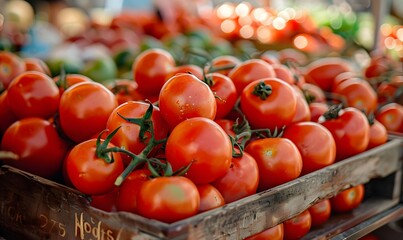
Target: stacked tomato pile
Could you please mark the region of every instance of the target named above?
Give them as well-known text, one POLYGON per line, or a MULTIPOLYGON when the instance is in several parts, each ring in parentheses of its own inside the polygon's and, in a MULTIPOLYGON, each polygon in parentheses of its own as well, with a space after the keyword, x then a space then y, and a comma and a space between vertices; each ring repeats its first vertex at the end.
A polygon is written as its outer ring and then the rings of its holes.
MULTIPOLYGON (((272 188, 385 143, 389 132, 403 134, 403 109, 401 101, 402 76, 395 74, 399 67, 393 59, 377 55, 372 56, 370 65, 357 71, 352 62, 338 57, 323 57, 306 64, 291 51, 283 51, 277 57, 261 54, 254 59, 242 60, 230 55, 217 56, 207 63, 204 68, 190 64, 177 65, 168 50, 150 49, 138 54, 132 65, 132 79, 119 79, 105 86, 83 75, 62 73, 52 78, 45 63, 38 59, 25 59, 9 52, 0 52, 0 79, 4 89, 0 98, 0 120, 1 156, 4 163, 43 177, 60 181, 92 197, 92 206, 108 211, 127 211, 164 222, 171 223, 272 188)), ((311 227, 323 224, 333 212, 350 211, 359 205, 364 195, 364 187, 360 185, 345 191, 330 200, 323 200, 298 216, 260 234, 275 234, 281 239, 298 239, 305 235, 311 227)))

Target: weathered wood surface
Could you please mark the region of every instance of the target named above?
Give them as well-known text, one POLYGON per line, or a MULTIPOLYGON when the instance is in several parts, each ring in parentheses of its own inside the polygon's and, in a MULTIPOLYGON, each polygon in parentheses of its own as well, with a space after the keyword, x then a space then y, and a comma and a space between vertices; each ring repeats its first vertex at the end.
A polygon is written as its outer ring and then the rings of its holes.
POLYGON ((241 239, 275 225, 298 214, 321 199, 328 198, 351 186, 367 182, 371 179, 385 177, 399 169, 401 140, 393 139, 386 144, 353 157, 339 162, 318 171, 301 177, 293 181, 224 206, 172 224, 168 224, 144 218, 140 216, 128 213, 108 213, 89 207, 88 199, 76 191, 53 182, 4 166, 0 170, 0 235, 8 236, 1 232, 12 233, 19 233, 32 239, 185 239, 241 239))

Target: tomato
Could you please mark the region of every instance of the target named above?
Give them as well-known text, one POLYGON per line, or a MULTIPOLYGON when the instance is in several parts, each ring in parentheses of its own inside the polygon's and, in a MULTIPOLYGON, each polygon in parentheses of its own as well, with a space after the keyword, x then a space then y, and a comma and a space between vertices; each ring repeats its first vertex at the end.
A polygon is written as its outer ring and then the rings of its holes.
POLYGON ((21 58, 17 55, 11 52, 4 51, 0 51, 0 91, 4 89, 7 89, 9 85, 14 78, 22 73, 26 70, 25 68, 25 64, 22 58, 21 58))
POLYGON ((235 121, 230 119, 217 119, 213 121, 215 121, 229 136, 235 137, 236 135, 233 128, 235 123, 235 121))
POLYGON ((313 102, 309 104, 310 114, 311 112, 311 117, 310 121, 314 122, 318 122, 318 120, 327 110, 328 112, 329 107, 326 103, 314 102, 313 102))
POLYGON ((250 124, 252 128, 268 128, 272 130, 276 128, 280 128, 285 125, 288 125, 292 122, 296 112, 297 98, 295 91, 290 85, 276 78, 267 78, 252 82, 243 90, 240 100, 240 107, 250 124))
POLYGON ((212 70, 220 68, 228 67, 228 69, 223 69, 214 71, 214 72, 219 73, 220 73, 227 76, 231 70, 232 68, 241 63, 241 60, 231 55, 224 55, 216 57, 211 61, 211 63, 210 69, 208 69, 208 73, 209 72, 212 70))
POLYGON ((388 131, 403 133, 403 106, 396 103, 389 103, 379 108, 376 114, 376 120, 383 124, 388 131))
POLYGON ((377 106, 377 94, 369 84, 367 81, 357 78, 353 78, 346 80, 338 85, 332 92, 341 96, 346 100, 346 104, 351 107, 354 107, 367 113, 372 113, 376 110, 377 106))
POLYGON ((185 177, 179 176, 174 176, 172 177, 158 177, 145 182, 141 185, 137 198, 137 205, 139 214, 147 218, 154 219, 164 222, 170 223, 190 217, 198 213, 200 204, 200 196, 197 187, 192 181, 185 177))
POLYGON ((316 102, 325 103, 326 101, 326 97, 324 91, 316 85, 309 83, 305 83, 303 84, 302 84, 301 88, 304 94, 309 101, 310 102, 316 102))
POLYGON ((118 195, 118 191, 115 187, 112 191, 102 195, 92 195, 90 205, 95 208, 100 209, 107 212, 112 212, 116 211, 116 200, 118 195))
POLYGON ((385 126, 375 119, 370 123, 369 145, 368 143, 368 145, 367 150, 381 145, 387 142, 388 138, 388 133, 386 128, 385 127, 385 126))
MULTIPOLYGON (((79 143, 72 148, 65 160, 67 175, 73 186, 84 194, 93 195, 102 195, 111 192, 115 187, 114 183, 117 177, 123 172, 124 168, 123 162, 119 153, 108 153, 113 160, 110 163, 100 156, 98 156, 96 143, 98 139, 90 139, 79 143)), ((109 143, 106 147, 115 147, 113 144, 109 143)), ((105 140, 101 140, 102 143, 105 140)))
POLYGON ((334 81, 337 75, 344 72, 351 72, 353 71, 348 62, 342 58, 330 57, 326 57, 315 60, 306 66, 305 77, 306 81, 309 83, 315 84, 325 91, 330 91, 334 81))
POLYGON ((177 66, 171 69, 171 71, 167 74, 166 79, 167 80, 172 77, 179 73, 190 73, 194 75, 196 77, 201 80, 203 79, 203 69, 200 67, 196 65, 192 64, 184 64, 186 65, 177 66))
POLYGON ((148 181, 151 174, 148 169, 140 169, 132 171, 129 175, 123 182, 119 188, 119 194, 117 198, 116 206, 118 211, 125 211, 134 213, 138 213, 137 206, 137 196, 139 192, 141 186, 144 182, 148 181))
POLYGON ((65 77, 65 79, 60 79, 60 74, 59 76, 55 76, 53 79, 59 88, 60 94, 61 94, 68 88, 76 84, 83 82, 94 82, 90 78, 84 75, 80 74, 66 74, 65 77))
POLYGON ((251 155, 244 151, 242 157, 233 157, 231 164, 227 172, 221 177, 212 183, 220 192, 224 198, 226 203, 230 203, 240 199, 251 195, 256 193, 259 182, 259 171, 258 166, 255 160, 251 155))
POLYGON ((255 159, 258 166, 260 176, 258 190, 262 191, 279 185, 295 179, 300 176, 303 165, 302 159, 298 149, 294 143, 288 139, 284 138, 266 138, 253 141, 246 146, 245 151, 251 155, 255 159))
POLYGON ((245 87, 250 83, 256 80, 267 78, 271 78, 276 77, 275 71, 272 66, 268 63, 262 60, 258 59, 251 59, 243 62, 239 64, 228 73, 228 75, 233 82, 237 90, 238 95, 240 95, 245 87))
POLYGON ((259 58, 272 65, 281 64, 277 56, 275 56, 269 52, 267 52, 269 51, 265 52, 259 56, 259 58))
POLYGON ((49 68, 45 62, 41 59, 39 58, 35 58, 31 57, 33 58, 24 58, 23 60, 25 64, 25 70, 28 71, 36 71, 41 72, 49 76, 51 76, 51 73, 49 68))
POLYGON ((19 119, 29 117, 38 117, 47 119, 54 115, 58 109, 60 98, 60 94, 56 85, 49 76, 39 72, 29 71, 30 72, 25 72, 17 76, 9 85, 7 97, 7 101, 10 108, 19 119))
POLYGON ((208 84, 215 96, 216 103, 217 109, 215 119, 225 118, 234 107, 238 97, 235 86, 231 79, 226 76, 219 73, 212 73, 206 75, 207 81, 212 84, 208 84))
POLYGON ((232 145, 228 136, 218 124, 209 119, 201 117, 197 117, 188 119, 182 122, 175 127, 168 138, 166 145, 165 152, 167 161, 171 164, 174 171, 187 166, 191 164, 190 168, 185 175, 197 184, 201 184, 213 182, 224 175, 228 170, 230 166, 232 157, 232 145))
POLYGON ((330 165, 335 162, 336 152, 336 144, 334 139, 330 131, 320 124, 313 122, 301 122, 290 125, 286 128, 282 137, 289 139, 296 145, 301 155, 303 163, 302 168, 302 174, 306 174, 330 165))
MULTIPOLYGON (((105 127, 111 131, 117 128, 121 127, 111 140, 111 143, 130 151, 135 154, 139 154, 146 146, 151 136, 150 132, 145 133, 144 140, 140 136, 140 125, 125 120, 124 118, 143 118, 150 105, 148 103, 137 101, 131 101, 124 103, 113 110, 108 119, 105 127)), ((159 109, 154 106, 151 118, 151 122, 153 125, 155 140, 162 140, 168 136, 168 128, 160 113, 159 109)), ((126 163, 130 162, 130 159, 126 154, 124 158, 126 163)))
POLYGON ((34 174, 47 178, 53 177, 61 171, 62 163, 68 149, 68 144, 59 136, 55 126, 48 121, 40 118, 25 118, 15 122, 5 131, 1 144, 1 150, 12 152, 18 156, 18 160, 8 159, 4 159, 4 163, 34 174))
POLYGON ((301 90, 296 85, 292 85, 292 86, 295 91, 297 99, 296 111, 292 121, 294 123, 299 122, 310 121, 311 117, 310 109, 307 101, 305 98, 305 97, 301 90))
POLYGON ((322 225, 328 221, 330 217, 331 213, 331 205, 329 199, 326 199, 322 200, 310 207, 308 210, 311 216, 312 226, 313 227, 317 227, 322 225))
POLYGON ((339 109, 335 111, 335 104, 331 109, 322 116, 327 116, 318 120, 324 126, 331 132, 336 143, 336 161, 339 161, 360 153, 366 150, 369 142, 369 124, 367 118, 364 113, 355 108, 349 107, 341 110, 339 109))
POLYGON ((74 85, 67 89, 63 94, 60 101, 59 112, 61 128, 66 135, 72 140, 78 143, 90 139, 95 134, 105 129, 107 121, 111 113, 118 105, 117 101, 113 93, 100 83, 92 82, 82 82, 74 85))
POLYGON ((166 76, 170 73, 175 66, 175 61, 171 54, 165 50, 161 49, 153 48, 145 51, 139 54, 136 58, 132 66, 133 78, 138 84, 138 88, 140 93, 148 95, 154 95, 159 94, 160 89, 164 84, 166 80, 166 76))
POLYGON ((277 78, 278 78, 286 82, 291 85, 295 83, 295 79, 293 74, 291 70, 286 66, 278 63, 279 64, 272 64, 272 66, 275 72, 277 78))
POLYGON ((199 192, 200 197, 200 201, 199 212, 203 212, 216 208, 223 206, 225 204, 225 200, 221 194, 215 187, 210 184, 201 184, 203 185, 198 185, 197 188, 199 192))
POLYGON ((335 77, 335 78, 332 85, 331 92, 333 92, 337 87, 337 86, 343 82, 352 78, 356 78, 358 77, 356 73, 352 72, 343 72, 339 74, 335 77))
POLYGON ((0 139, 1 141, 1 137, 8 127, 17 120, 17 116, 13 113, 9 106, 7 102, 7 90, 6 90, 0 94, 0 139))
POLYGON ((376 89, 376 91, 378 95, 378 102, 380 105, 384 105, 391 102, 395 102, 400 104, 401 106, 403 103, 403 94, 399 89, 403 89, 403 76, 392 76, 390 81, 385 81, 379 84, 379 85, 376 89))
POLYGON ((381 76, 394 68, 394 64, 392 59, 390 57, 383 54, 377 54, 371 56, 371 60, 369 64, 363 69, 364 75, 367 79, 375 78, 381 76))
POLYGON ((284 239, 286 240, 290 240, 299 239, 306 235, 309 231, 310 230, 312 221, 311 216, 308 210, 304 211, 298 215, 284 222, 283 221, 284 227, 284 239))
POLYGON ((265 230, 261 232, 246 238, 244 239, 247 240, 283 240, 284 234, 284 227, 283 223, 280 223, 280 224, 265 230))
POLYGON ((203 117, 211 119, 215 118, 217 107, 216 101, 213 93, 209 86, 191 74, 178 74, 168 80, 161 90, 159 97, 159 106, 162 115, 171 130, 178 124, 184 120, 195 117, 203 117))
POLYGON ((369 234, 368 234, 358 239, 361 240, 381 240, 379 237, 371 233, 369 234))
POLYGON ((355 186, 348 189, 344 190, 336 195, 335 197, 331 198, 330 199, 330 200, 332 211, 337 212, 347 212, 351 211, 359 206, 363 200, 365 192, 364 186, 361 184, 356 186, 355 186))
POLYGON ((107 85, 108 88, 116 97, 119 105, 129 101, 143 100, 146 98, 141 94, 140 94, 138 90, 138 86, 136 82, 132 80, 124 79, 118 79, 114 81, 113 80, 113 84, 107 85))
POLYGON ((306 64, 308 61, 308 59, 306 55, 301 51, 294 48, 285 48, 287 49, 282 49, 278 51, 278 58, 281 63, 285 64, 291 62, 295 63, 299 65, 306 65, 306 64))

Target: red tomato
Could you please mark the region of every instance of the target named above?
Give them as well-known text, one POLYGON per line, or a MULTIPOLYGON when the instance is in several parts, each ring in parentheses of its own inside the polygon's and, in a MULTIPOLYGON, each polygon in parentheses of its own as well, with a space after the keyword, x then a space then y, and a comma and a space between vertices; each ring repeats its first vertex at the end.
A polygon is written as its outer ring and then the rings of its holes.
POLYGON ((165 151, 167 161, 171 164, 174 171, 187 166, 192 163, 190 168, 186 175, 190 179, 197 184, 201 184, 213 182, 226 173, 230 167, 232 156, 232 145, 228 136, 218 124, 209 119, 200 117, 188 119, 182 122, 175 127, 168 138, 165 151))
POLYGON ((235 123, 235 121, 228 119, 217 119, 213 121, 215 121, 229 136, 235 137, 236 134, 235 133, 233 129, 233 127, 235 123))
MULTIPOLYGON (((130 151, 135 154, 139 154, 146 146, 151 136, 150 132, 146 132, 143 140, 139 135, 140 133, 140 125, 127 121, 121 117, 130 118, 143 118, 150 104, 138 101, 129 101, 115 108, 110 115, 106 124, 106 128, 112 131, 117 128, 121 127, 111 140, 111 143, 130 151)), ((155 140, 162 140, 168 136, 168 128, 160 113, 159 109, 157 107, 153 107, 153 112, 150 120, 153 123, 154 135, 155 140)), ((130 162, 130 157, 124 154, 123 158, 126 163, 130 162)))
POLYGON ((291 70, 286 66, 278 63, 279 64, 272 64, 272 66, 275 72, 277 78, 278 78, 286 82, 291 85, 295 83, 295 79, 293 74, 291 70))
POLYGON ((385 126, 375 119, 374 120, 370 125, 369 143, 367 149, 367 150, 381 145, 387 142, 388 138, 388 133, 386 128, 385 127, 385 126))
POLYGON ((355 108, 349 107, 339 111, 335 111, 331 109, 324 114, 329 118, 326 121, 326 117, 318 119, 320 123, 324 126, 331 132, 336 143, 336 161, 339 161, 360 153, 366 150, 369 142, 369 124, 367 118, 364 113, 355 108), (333 114, 328 114, 331 110, 333 114))
POLYGON ((330 217, 331 213, 331 205, 329 199, 324 199, 310 207, 308 210, 311 216, 312 223, 312 227, 317 227, 322 225, 326 222, 327 222, 330 217))
POLYGON ((17 76, 10 84, 8 89, 7 100, 8 104, 11 109, 19 119, 29 117, 38 117, 47 119, 53 116, 58 109, 60 98, 60 94, 56 85, 49 76, 39 72, 29 71, 30 72, 25 72, 17 76))
POLYGON ((187 178, 179 176, 175 176, 171 177, 158 177, 150 180, 143 183, 139 191, 137 198, 137 205, 139 214, 145 217, 158 220, 163 222, 170 223, 190 217, 198 213, 200 204, 200 196, 197 187, 192 181, 187 178))
POLYGON ((211 62, 211 66, 209 70, 206 72, 210 72, 212 70, 225 67, 230 67, 228 69, 224 69, 216 71, 213 72, 220 73, 227 76, 231 70, 233 68, 237 65, 241 63, 241 61, 237 58, 233 56, 229 55, 223 55, 221 56, 215 57, 211 62))
POLYGON ((240 95, 245 87, 250 83, 256 80, 267 78, 272 78, 276 76, 275 72, 272 66, 268 63, 262 60, 258 59, 251 59, 243 62, 239 64, 228 73, 228 75, 233 82, 237 90, 238 95, 240 95))
POLYGON ((294 48, 285 48, 287 49, 282 49, 278 51, 278 58, 281 63, 285 64, 291 62, 295 63, 299 65, 306 65, 306 64, 308 61, 308 59, 306 55, 301 51, 294 48))
POLYGON ((90 78, 84 75, 80 74, 66 74, 65 77, 65 79, 60 79, 60 76, 55 76, 53 79, 59 88, 60 94, 61 94, 68 88, 76 84, 83 82, 94 82, 90 78))
POLYGON ((196 65, 191 64, 187 64, 185 65, 177 66, 171 69, 171 71, 167 74, 166 79, 167 80, 177 74, 182 73, 190 73, 194 75, 196 77, 201 80, 203 79, 203 69, 200 67, 196 65))
POLYGON ((353 78, 346 80, 339 84, 332 92, 341 96, 346 100, 346 104, 351 107, 354 107, 367 113, 372 113, 376 110, 377 106, 377 94, 369 84, 367 81, 357 78, 353 78))
POLYGON ((197 188, 199 192, 200 197, 200 201, 199 212, 203 212, 216 208, 223 206, 225 204, 225 200, 221 194, 215 187, 210 184, 201 184, 203 185, 198 185, 197 188))
POLYGON ((305 98, 305 97, 301 90, 296 85, 292 85, 292 86, 295 91, 297 99, 296 111, 292 121, 294 123, 299 122, 310 121, 311 117, 310 109, 307 101, 305 98))
POLYGON ((396 103, 390 103, 383 106, 379 109, 378 110, 376 114, 376 120, 377 120, 382 124, 383 124, 388 131, 403 133, 403 106, 396 103))
POLYGON ((211 119, 214 119, 216 114, 217 108, 215 97, 209 86, 191 74, 178 74, 165 83, 161 90, 159 98, 159 106, 163 117, 171 130, 178 124, 184 120, 195 117, 203 117, 211 119))
POLYGON ((137 196, 140 190, 141 185, 145 182, 148 181, 151 174, 148 169, 138 169, 140 170, 135 170, 129 174, 129 175, 123 182, 119 188, 119 194, 117 198, 116 206, 118 211, 125 211, 134 213, 138 213, 137 204, 137 196))
POLYGON ((164 84, 166 80, 166 76, 170 73, 175 66, 175 61, 171 54, 164 49, 150 49, 143 52, 137 56, 132 66, 133 75, 134 79, 138 84, 138 88, 140 93, 148 95, 154 95, 159 94, 160 89, 164 84))
POLYGON ((61 171, 63 161, 68 149, 68 144, 59 136, 55 126, 48 121, 40 118, 25 118, 15 122, 5 131, 1 144, 1 150, 12 152, 18 156, 18 160, 8 159, 4 159, 4 163, 5 163, 20 169, 40 176, 48 178, 53 177, 61 171))
POLYGON ((234 107, 237 100, 237 94, 235 86, 231 79, 228 77, 219 73, 212 73, 206 75, 207 81, 212 83, 207 85, 209 85, 216 98, 215 97, 217 108, 215 119, 225 118, 229 113, 234 107))
POLYGON ((3 89, 7 89, 9 85, 14 78, 22 73, 26 70, 25 68, 25 64, 22 58, 21 58, 17 55, 11 52, 4 51, 0 51, 0 91, 3 89))
POLYGON ((309 99, 309 102, 316 102, 325 103, 326 101, 326 97, 324 91, 316 85, 309 83, 303 83, 301 87, 302 90, 307 99, 309 99))
MULTIPOLYGON (((114 183, 118 176, 123 172, 124 168, 123 162, 119 153, 110 153, 113 157, 113 161, 109 163, 103 158, 99 157, 97 153, 96 139, 92 139, 79 143, 73 147, 65 159, 68 178, 74 186, 76 188, 84 194, 93 195, 102 195, 111 192, 115 187, 114 183)), ((113 144, 109 143, 107 148, 115 147, 113 144)), ((105 140, 101 140, 102 143, 105 140)))
POLYGON ((117 188, 114 188, 111 192, 101 195, 92 195, 90 205, 95 208, 100 209, 107 212, 112 212, 116 211, 116 200, 118 195, 118 191, 117 188))
POLYGON ((336 152, 336 144, 330 131, 323 126, 318 123, 312 122, 301 122, 290 125, 286 128, 282 137, 289 139, 296 145, 301 155, 303 163, 302 168, 302 174, 306 174, 330 165, 335 162, 336 152))
POLYGON ((281 64, 279 60, 276 56, 274 56, 269 52, 265 52, 258 57, 263 60, 272 65, 279 64, 281 64))
POLYGON ((107 86, 110 91, 116 96, 119 106, 120 105, 126 102, 131 101, 141 100, 145 100, 145 97, 141 94, 140 94, 138 90, 138 86, 136 82, 132 80, 124 79, 117 79, 111 84, 107 86))
POLYGON ((347 61, 341 58, 331 57, 327 57, 325 58, 321 58, 313 61, 306 67, 305 78, 307 82, 319 86, 322 90, 326 91, 330 91, 334 81, 337 75, 344 72, 352 72, 352 69, 347 61))
POLYGON ((309 104, 310 114, 311 112, 311 117, 310 121, 314 122, 318 122, 318 120, 324 113, 328 111, 329 107, 326 103, 314 102, 313 102, 309 104))
POLYGON ((330 200, 332 211, 337 212, 347 212, 351 211, 359 206, 363 200, 365 192, 364 188, 363 184, 352 187, 343 191, 339 193, 334 197, 329 199, 330 200))
POLYGON ((25 67, 26 71, 36 71, 41 72, 49 76, 51 76, 51 73, 49 68, 45 62, 39 58, 24 58, 23 60, 25 64, 25 67))
POLYGON ((111 113, 118 105, 117 101, 113 93, 104 86, 95 82, 85 82, 83 83, 76 84, 66 90, 63 94, 60 101, 59 112, 61 128, 70 139, 78 143, 89 139, 97 133, 105 129, 107 121, 111 113))
POLYGON ((290 240, 299 239, 306 235, 309 231, 311 227, 311 216, 308 210, 304 211, 298 215, 284 222, 283 221, 284 227, 284 239, 286 240, 290 240))
POLYGON ((356 73, 352 72, 343 72, 341 73, 335 77, 335 78, 332 85, 331 92, 332 92, 336 89, 339 84, 343 82, 352 78, 356 78, 358 77, 356 73))
POLYGON ((284 234, 284 228, 283 223, 280 223, 280 224, 265 230, 261 232, 246 238, 244 239, 247 240, 283 240, 284 234))
POLYGON ((272 130, 276 128, 280 128, 285 125, 289 125, 295 116, 297 103, 297 97, 295 92, 290 85, 276 78, 267 78, 252 82, 246 87, 242 93, 240 101, 240 106, 243 113, 244 113, 252 128, 268 128, 272 130))
POLYGON ((245 152, 244 151, 242 157, 236 158, 232 158, 232 162, 226 174, 215 181, 211 184, 218 189, 224 198, 226 203, 230 203, 240 199, 251 195, 256 193, 259 182, 259 171, 258 166, 255 160, 252 156, 245 152))
POLYGON ((298 149, 295 144, 288 139, 284 138, 266 138, 253 141, 246 146, 245 151, 251 155, 256 160, 258 167, 260 176, 258 190, 262 191, 279 185, 295 179, 300 176, 302 169, 302 159, 298 149))
POLYGON ((9 106, 7 102, 7 90, 6 90, 0 94, 0 139, 1 141, 1 137, 8 127, 17 120, 17 116, 13 113, 9 106))

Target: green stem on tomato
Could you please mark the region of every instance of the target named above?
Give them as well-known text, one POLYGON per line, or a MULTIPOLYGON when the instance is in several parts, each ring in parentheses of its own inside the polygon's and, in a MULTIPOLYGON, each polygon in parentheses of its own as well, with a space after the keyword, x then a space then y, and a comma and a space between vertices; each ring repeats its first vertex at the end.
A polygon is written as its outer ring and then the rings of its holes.
POLYGON ((261 80, 255 87, 252 93, 257 96, 262 100, 268 99, 266 98, 271 95, 272 91, 272 87, 270 85, 266 84, 262 81, 261 80))

